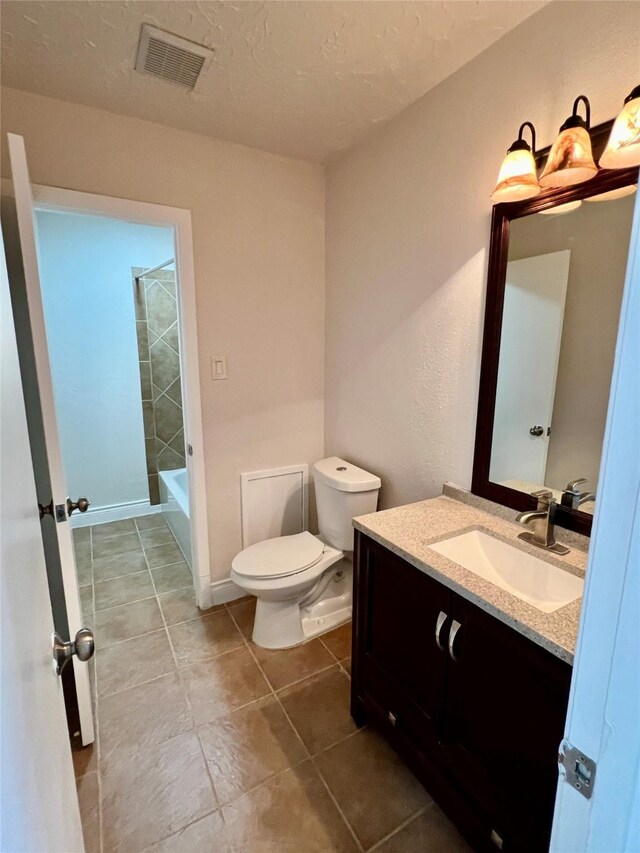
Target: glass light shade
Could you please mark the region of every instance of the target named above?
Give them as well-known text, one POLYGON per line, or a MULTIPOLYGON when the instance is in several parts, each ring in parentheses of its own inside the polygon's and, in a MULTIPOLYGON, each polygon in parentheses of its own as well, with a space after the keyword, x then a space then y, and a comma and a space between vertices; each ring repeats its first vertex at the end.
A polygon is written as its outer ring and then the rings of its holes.
POLYGON ((571 212, 577 209, 581 206, 582 202, 580 199, 567 203, 539 211, 539 215, 556 216, 566 214, 571 212))
POLYGON ((540 184, 543 188, 562 187, 570 186, 588 180, 596 175, 598 170, 593 158, 589 133, 586 128, 579 126, 562 129, 552 147, 542 174, 540 178, 540 184))
POLYGON ((640 164, 640 93, 638 96, 627 101, 614 123, 607 145, 599 163, 602 168, 612 169, 632 167, 640 164))
POLYGON ((495 203, 512 202, 537 196, 541 191, 537 178, 535 161, 531 151, 524 148, 520 148, 508 152, 501 166, 496 186, 491 196, 491 200, 495 203))
POLYGON ((632 184, 616 189, 612 190, 593 196, 586 198, 585 201, 590 202, 597 202, 613 200, 625 197, 635 193, 638 185, 632 184))

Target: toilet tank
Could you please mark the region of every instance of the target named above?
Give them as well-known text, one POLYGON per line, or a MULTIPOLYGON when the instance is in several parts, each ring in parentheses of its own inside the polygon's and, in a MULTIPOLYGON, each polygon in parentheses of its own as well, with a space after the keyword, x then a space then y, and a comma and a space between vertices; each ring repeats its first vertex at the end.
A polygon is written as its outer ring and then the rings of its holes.
POLYGON ((313 466, 315 491, 319 530, 320 535, 325 542, 335 548, 345 551, 353 551, 353 535, 352 518, 375 511, 381 482, 380 478, 337 457, 331 457, 319 461, 313 466))

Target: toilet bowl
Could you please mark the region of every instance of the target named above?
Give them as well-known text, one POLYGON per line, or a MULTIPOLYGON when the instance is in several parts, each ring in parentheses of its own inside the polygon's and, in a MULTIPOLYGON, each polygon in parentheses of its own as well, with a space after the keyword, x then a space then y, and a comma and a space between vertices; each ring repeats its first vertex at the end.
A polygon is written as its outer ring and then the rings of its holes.
POLYGON ((351 618, 352 582, 353 517, 375 511, 380 483, 379 478, 337 457, 332 457, 316 463, 313 468, 320 535, 307 532, 265 540, 246 547, 232 561, 231 579, 247 593, 257 597, 253 639, 257 645, 270 649, 288 648, 327 631, 351 618))

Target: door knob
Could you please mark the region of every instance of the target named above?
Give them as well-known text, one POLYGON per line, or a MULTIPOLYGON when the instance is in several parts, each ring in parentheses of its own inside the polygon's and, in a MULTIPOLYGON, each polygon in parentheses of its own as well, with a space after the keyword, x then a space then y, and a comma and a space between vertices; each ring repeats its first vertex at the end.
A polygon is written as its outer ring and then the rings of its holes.
POLYGON ((69 516, 76 510, 82 513, 86 512, 90 504, 89 500, 85 497, 80 497, 76 502, 72 501, 68 497, 66 503, 67 509, 67 513, 69 516))
POLYGON ((38 503, 39 515, 40 519, 43 519, 45 515, 49 515, 54 518, 54 511, 53 500, 52 498, 48 505, 43 505, 40 503, 38 503))
POLYGON ((76 633, 75 640, 65 642, 56 631, 53 636, 53 657, 56 664, 56 673, 60 675, 68 661, 76 654, 79 660, 85 662, 92 658, 95 650, 95 645, 93 632, 87 628, 82 628, 76 633))
POLYGON ((540 425, 533 425, 529 430, 530 434, 537 437, 541 436, 544 432, 544 428, 540 425))

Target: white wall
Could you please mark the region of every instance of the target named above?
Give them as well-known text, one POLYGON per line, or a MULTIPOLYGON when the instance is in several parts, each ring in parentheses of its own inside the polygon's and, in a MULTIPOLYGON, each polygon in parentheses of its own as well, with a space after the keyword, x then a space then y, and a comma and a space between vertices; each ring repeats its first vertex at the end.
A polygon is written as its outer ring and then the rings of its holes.
POLYGON ((2 174, 10 174, 4 132, 24 135, 33 182, 190 209, 192 213, 208 511, 213 579, 228 576, 231 559, 241 547, 239 472, 303 462, 313 463, 323 452, 324 303, 324 168, 195 134, 87 107, 4 88, 2 92, 2 174), (210 378, 210 355, 228 356, 229 380, 213 382, 210 378))
POLYGON ((152 267, 174 256, 173 229, 123 222, 108 218, 40 211, 36 215, 40 253, 39 258, 44 308, 62 453, 69 492, 74 499, 81 495, 88 496, 94 509, 149 500, 131 267, 135 266, 152 267))
POLYGON ((327 190, 327 238, 326 453, 342 455, 383 477, 382 506, 389 506, 436 495, 447 479, 469 487, 471 479, 491 208, 490 196, 501 160, 523 120, 535 122, 540 148, 550 143, 579 93, 591 98, 594 125, 614 116, 637 81, 640 37, 640 4, 629 2, 555 2, 546 6, 329 168, 327 190))

